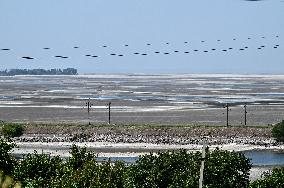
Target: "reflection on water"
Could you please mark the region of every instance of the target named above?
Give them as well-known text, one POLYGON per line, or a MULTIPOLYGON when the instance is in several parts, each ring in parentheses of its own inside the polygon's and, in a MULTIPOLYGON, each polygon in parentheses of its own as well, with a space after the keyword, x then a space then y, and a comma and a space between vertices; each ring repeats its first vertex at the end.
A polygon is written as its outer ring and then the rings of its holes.
POLYGON ((242 153, 244 153, 246 157, 250 158, 253 165, 267 166, 269 165, 273 166, 284 165, 284 153, 282 152, 273 151, 259 150, 253 150, 251 151, 246 151, 242 153))
MULTIPOLYGON (((252 164, 256 166, 280 166, 284 165, 284 153, 282 152, 273 151, 259 150, 253 150, 249 151, 245 151, 241 153, 244 153, 246 157, 251 159, 252 164)), ((115 161, 123 161, 127 163, 134 163, 140 158, 136 157, 109 157, 111 158, 103 157, 98 157, 97 160, 101 162, 103 161, 107 161, 109 160, 114 162, 115 161)))

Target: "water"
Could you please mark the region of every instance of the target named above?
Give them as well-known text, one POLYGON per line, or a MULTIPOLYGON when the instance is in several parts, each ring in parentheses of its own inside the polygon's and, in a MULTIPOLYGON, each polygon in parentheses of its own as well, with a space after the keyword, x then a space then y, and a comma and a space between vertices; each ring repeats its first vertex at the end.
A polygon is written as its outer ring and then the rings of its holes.
POLYGON ((139 158, 140 157, 97 157, 97 161, 100 162, 107 161, 109 160, 113 162, 119 161, 123 161, 123 162, 132 164, 136 162, 139 158))
MULTIPOLYGON (((246 157, 251 159, 252 164, 255 166, 284 166, 284 154, 283 152, 262 150, 252 150, 248 151, 241 152, 244 153, 246 157)), ((97 160, 101 162, 101 161, 105 161, 109 160, 114 161, 123 161, 127 163, 134 163, 140 158, 136 157, 109 157, 111 158, 105 157, 98 157, 97 160)))
POLYGON ((280 166, 284 165, 284 153, 282 152, 275 151, 257 150, 253 150, 249 151, 242 152, 244 153, 246 157, 250 158, 253 165, 258 166, 280 166))

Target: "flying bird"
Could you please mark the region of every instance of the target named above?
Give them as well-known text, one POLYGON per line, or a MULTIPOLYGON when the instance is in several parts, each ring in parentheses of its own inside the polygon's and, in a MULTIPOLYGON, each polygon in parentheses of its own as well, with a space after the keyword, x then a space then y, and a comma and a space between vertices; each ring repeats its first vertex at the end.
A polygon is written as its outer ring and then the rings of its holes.
POLYGON ((1 50, 5 51, 9 51, 11 49, 5 48, 1 49, 1 50))
POLYGON ((80 48, 78 46, 74 46, 76 47, 72 47, 76 49, 76 48, 80 48))
POLYGON ((88 54, 84 56, 90 57, 92 55, 88 54))
POLYGON ((113 53, 109 55, 116 56, 114 55, 117 55, 113 53))
POLYGON ((125 55, 122 54, 117 55, 121 57, 125 55))
POLYGON ((180 52, 176 50, 175 52, 174 50, 175 53, 180 52))
POLYGON ((124 46, 128 47, 130 45, 126 44, 124 46))
POLYGON ((58 56, 54 56, 54 57, 61 58, 64 56, 56 55, 58 56))
POLYGON ((199 50, 194 50, 196 52, 199 50))
POLYGON ((226 51, 228 50, 223 49, 225 50, 221 50, 225 52, 226 51))
POLYGON ((234 49, 230 47, 231 48, 227 48, 230 50, 234 49))
POLYGON ((155 53, 157 53, 157 54, 161 52, 156 51, 155 53))
POLYGON ((163 54, 167 55, 170 53, 166 52, 163 54))
POLYGON ((21 58, 26 59, 30 60, 34 59, 34 58, 27 56, 25 56, 21 58))
POLYGON ((148 55, 144 53, 140 55, 147 56, 145 55, 148 55))
POLYGON ((209 51, 205 50, 206 51, 202 51, 206 53, 209 51))
POLYGON ((183 53, 190 53, 187 51, 185 52, 183 53))
POLYGON ((105 48, 108 46, 104 45, 105 46, 101 46, 105 48))
POLYGON ((42 49, 46 50, 49 50, 51 48, 46 47, 42 49))
POLYGON ((148 43, 147 46, 148 44, 148 46, 152 44, 148 43))
POLYGON ((137 55, 140 53, 136 52, 133 54, 137 55))
POLYGON ((213 48, 212 51, 213 51, 217 50, 213 48))
POLYGON ((245 49, 240 48, 242 49, 238 49, 242 51, 243 50, 245 49))
POLYGON ((94 56, 91 57, 95 57, 95 58, 99 56, 94 55, 94 56))

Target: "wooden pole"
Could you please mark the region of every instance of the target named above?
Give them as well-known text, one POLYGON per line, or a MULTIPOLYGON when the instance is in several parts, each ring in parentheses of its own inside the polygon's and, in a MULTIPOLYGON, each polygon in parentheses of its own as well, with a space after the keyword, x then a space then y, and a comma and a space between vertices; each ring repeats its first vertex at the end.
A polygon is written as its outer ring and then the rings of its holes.
POLYGON ((205 152, 206 146, 204 142, 202 150, 202 157, 201 162, 200 173, 199 184, 199 188, 202 188, 203 186, 203 182, 204 170, 205 156, 206 158, 205 154, 206 156, 205 152))
POLYGON ((108 120, 108 124, 111 124, 111 102, 108 103, 108 109, 109 115, 108 118, 109 116, 108 120))
POLYGON ((88 119, 89 123, 87 124, 91 125, 90 120, 90 109, 92 105, 90 101, 90 97, 86 103, 88 115, 88 119))
POLYGON ((247 105, 245 104, 244 106, 245 112, 244 111, 245 115, 244 113, 245 120, 244 124, 246 127, 247 123, 247 105))
POLYGON ((226 126, 229 127, 229 105, 227 102, 226 107, 226 112, 227 110, 226 119, 226 126))

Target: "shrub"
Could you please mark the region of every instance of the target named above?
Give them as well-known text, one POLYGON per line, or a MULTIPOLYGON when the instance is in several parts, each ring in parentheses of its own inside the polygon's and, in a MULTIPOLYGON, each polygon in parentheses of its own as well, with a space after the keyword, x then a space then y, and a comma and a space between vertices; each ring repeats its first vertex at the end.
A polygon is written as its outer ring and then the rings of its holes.
POLYGON ((73 144, 70 152, 71 156, 68 161, 68 165, 72 168, 75 169, 79 169, 83 167, 85 163, 90 161, 95 160, 96 156, 93 152, 88 152, 85 147, 80 149, 79 147, 73 144))
POLYGON ((0 139, 0 171, 2 170, 5 174, 9 174, 13 171, 15 164, 16 166, 16 161, 14 157, 10 153, 12 149, 16 146, 14 143, 9 142, 9 140, 5 140, 1 138, 0 139))
POLYGON ((259 180, 257 180, 251 183, 250 188, 283 188, 284 182, 284 168, 282 168, 284 167, 280 168, 272 169, 274 170, 270 173, 264 174, 264 178, 259 180))
POLYGON ((22 125, 11 123, 5 123, 2 128, 2 134, 6 137, 11 137, 9 138, 21 136, 23 133, 23 129, 22 125))
POLYGON ((33 187, 45 187, 53 177, 55 177, 57 173, 57 171, 61 169, 63 165, 62 160, 59 156, 53 157, 48 156, 50 155, 43 154, 39 154, 35 152, 35 153, 31 154, 27 154, 24 158, 15 168, 13 174, 15 180, 19 181, 24 185, 22 186, 33 187))
POLYGON ((278 123, 275 125, 274 126, 272 130, 272 136, 277 140, 275 141, 282 142, 284 141, 284 120, 281 121, 283 122, 278 123))
MULTIPOLYGON (((137 162, 131 165, 126 165, 122 162, 111 163, 111 161, 106 161, 101 163, 97 163, 94 152, 88 152, 85 147, 81 149, 74 145, 72 145, 71 156, 67 161, 63 161, 58 157, 51 157, 48 155, 33 153, 35 154, 28 154, 23 160, 16 164, 11 174, 15 181, 21 182, 22 187, 35 187, 58 188, 68 187, 71 188, 130 188, 134 187, 139 188, 161 188, 172 188, 179 187, 184 188, 198 187, 199 173, 201 161, 201 152, 189 153, 185 150, 161 152, 161 153, 145 155, 140 157, 137 162)), ((250 160, 246 158, 243 154, 234 152, 224 151, 217 149, 210 152, 207 148, 204 173, 204 187, 209 188, 215 188, 224 187, 228 188, 235 187, 245 188, 249 186, 249 171, 251 167, 250 160)), ((278 174, 279 177, 284 175, 278 174)), ((10 151, 9 148, 5 151, 10 151)))
MULTIPOLYGON (((198 187, 199 173, 201 161, 201 152, 193 153, 187 153, 185 149, 180 151, 160 153, 157 155, 152 154, 143 156, 137 161, 137 163, 131 166, 127 176, 126 187, 198 187)), ((211 152, 207 150, 207 154, 205 162, 204 179, 204 187, 210 188, 223 187, 229 188, 232 187, 248 187, 249 183, 249 171, 251 167, 250 160, 246 158, 243 154, 234 152, 222 151, 217 149, 211 152)))

